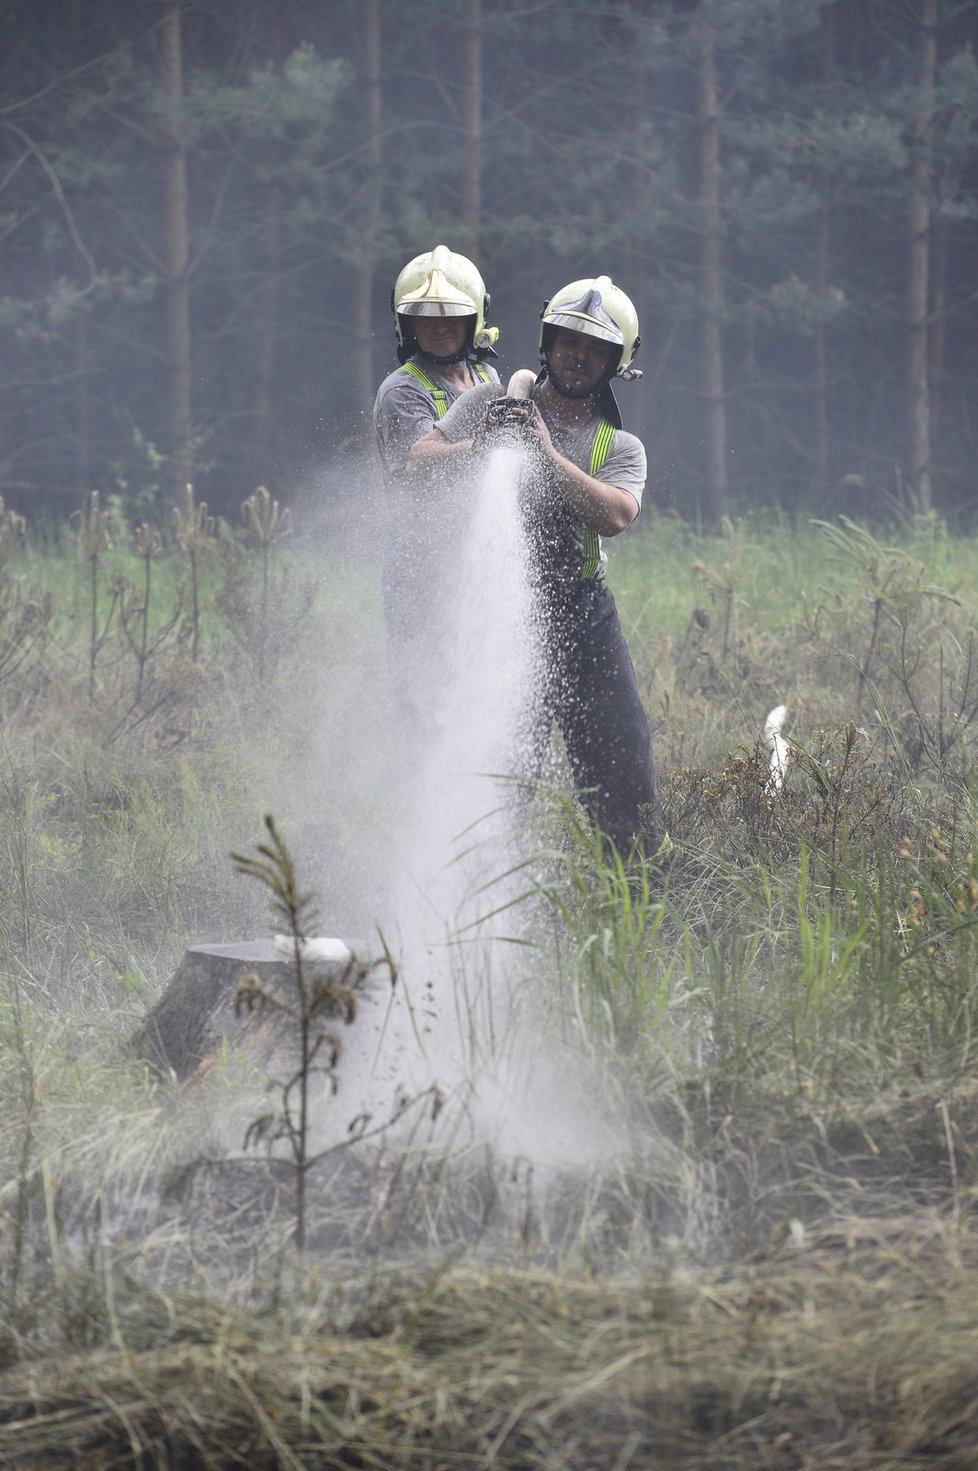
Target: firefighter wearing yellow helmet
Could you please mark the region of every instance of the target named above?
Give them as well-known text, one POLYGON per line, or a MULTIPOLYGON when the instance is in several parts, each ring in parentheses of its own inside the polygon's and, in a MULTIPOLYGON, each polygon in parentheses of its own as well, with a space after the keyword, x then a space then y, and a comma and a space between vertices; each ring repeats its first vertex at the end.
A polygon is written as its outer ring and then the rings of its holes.
POLYGON ((441 608, 439 593, 440 527, 451 512, 443 505, 448 487, 419 498, 405 470, 413 446, 475 385, 498 386, 498 375, 489 362, 499 331, 487 325, 490 298, 479 270, 471 260, 441 244, 409 260, 398 275, 390 298, 396 333, 398 367, 383 380, 375 398, 373 418, 385 489, 383 585, 391 675, 409 738, 416 746, 429 735, 431 690, 441 673, 437 654, 441 608))
POLYGON ((466 257, 439 245, 433 250, 414 257, 400 272, 392 292, 391 305, 395 318, 399 362, 404 363, 418 348, 416 327, 419 318, 465 319, 465 332, 462 344, 447 354, 426 353, 434 362, 444 365, 470 357, 476 360, 495 355, 492 346, 498 336, 498 330, 485 326, 490 300, 482 277, 475 265, 466 257))
POLYGON ((498 382, 498 375, 484 360, 495 356, 493 348, 499 332, 485 323, 490 301, 482 276, 471 260, 440 245, 411 259, 399 273, 391 294, 391 308, 394 313, 399 367, 382 381, 374 403, 374 423, 379 452, 388 481, 401 477, 410 446, 439 420, 458 396, 477 383, 498 382))
POLYGON ((638 316, 630 299, 607 275, 572 281, 548 299, 541 315, 540 347, 543 366, 537 375, 524 370, 511 378, 512 396, 498 384, 482 384, 460 398, 411 450, 407 467, 419 482, 437 473, 449 450, 467 453, 475 464, 499 435, 522 448, 522 505, 529 549, 528 572, 535 594, 534 631, 541 643, 540 678, 527 715, 537 753, 526 776, 537 775, 553 722, 561 729, 577 789, 596 826, 626 855, 642 856, 661 866, 670 848, 658 790, 650 728, 612 594, 605 580, 606 554, 601 540, 622 532, 639 514, 647 473, 645 446, 625 429, 610 384, 640 377, 632 362, 640 342, 638 316))
MULTIPOLYGON (((551 351, 557 329, 592 337, 612 348, 603 382, 588 390, 620 429, 621 417, 610 384, 614 377, 630 382, 642 375, 632 364, 641 341, 637 313, 629 297, 607 276, 573 281, 562 288, 546 303, 541 314, 540 351, 545 373, 553 380, 554 374, 551 362, 551 351)), ((557 391, 562 392, 558 368, 557 391)))

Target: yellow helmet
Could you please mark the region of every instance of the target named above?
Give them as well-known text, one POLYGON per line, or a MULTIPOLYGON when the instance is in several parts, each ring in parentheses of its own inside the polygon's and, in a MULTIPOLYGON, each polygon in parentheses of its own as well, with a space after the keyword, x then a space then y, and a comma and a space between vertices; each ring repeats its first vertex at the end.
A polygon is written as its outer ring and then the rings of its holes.
POLYGON ((392 292, 391 304, 395 317, 399 361, 404 362, 418 348, 410 318, 421 316, 472 316, 472 329, 463 348, 448 361, 456 361, 468 355, 479 357, 493 355, 492 346, 498 338, 498 329, 486 327, 485 320, 491 302, 481 275, 470 259, 451 251, 444 244, 413 258, 400 272, 392 292))
POLYGON ((546 303, 541 314, 540 349, 545 361, 548 348, 548 328, 562 327, 596 337, 617 345, 620 350, 617 363, 610 376, 618 376, 627 381, 642 376, 631 365, 640 343, 638 315, 630 299, 607 275, 574 281, 565 286, 546 303))

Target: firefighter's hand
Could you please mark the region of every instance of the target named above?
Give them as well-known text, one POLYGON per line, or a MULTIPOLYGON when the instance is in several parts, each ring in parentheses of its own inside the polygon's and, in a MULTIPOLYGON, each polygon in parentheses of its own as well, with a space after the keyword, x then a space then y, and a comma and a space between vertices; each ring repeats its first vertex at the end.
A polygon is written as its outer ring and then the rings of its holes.
POLYGON ((554 453, 554 447, 550 432, 538 407, 534 404, 525 429, 525 441, 531 449, 543 456, 548 456, 554 453))
POLYGON ((490 449, 496 434, 496 417, 494 413, 495 400, 491 400, 485 407, 481 418, 475 430, 472 440, 472 450, 478 454, 484 454, 490 449))
POLYGON ((528 400, 506 397, 492 399, 486 406, 482 424, 476 437, 477 447, 487 447, 502 443, 519 443, 523 438, 534 407, 528 400))

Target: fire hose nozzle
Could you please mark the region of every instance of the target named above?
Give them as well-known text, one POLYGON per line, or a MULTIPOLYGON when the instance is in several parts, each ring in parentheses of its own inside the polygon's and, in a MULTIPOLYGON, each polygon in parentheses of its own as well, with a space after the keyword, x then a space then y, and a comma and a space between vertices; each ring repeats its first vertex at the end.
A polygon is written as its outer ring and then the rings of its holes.
POLYGON ((487 433, 493 435, 501 431, 521 433, 527 430, 534 413, 535 405, 527 398, 512 397, 508 396, 493 399, 486 407, 485 428, 487 433))
POLYGON ((535 381, 535 374, 529 369, 520 369, 513 373, 507 384, 505 395, 490 401, 486 408, 485 421, 485 432, 492 435, 501 430, 519 434, 527 430, 534 413, 534 405, 530 397, 535 381))

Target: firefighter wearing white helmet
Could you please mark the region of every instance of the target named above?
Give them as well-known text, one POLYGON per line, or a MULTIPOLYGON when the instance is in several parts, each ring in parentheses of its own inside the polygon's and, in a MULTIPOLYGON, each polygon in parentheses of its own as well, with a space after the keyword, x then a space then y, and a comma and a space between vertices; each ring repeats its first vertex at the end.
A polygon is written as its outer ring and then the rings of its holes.
POLYGON ((535 592, 535 631, 541 640, 540 681, 528 715, 537 751, 525 776, 537 775, 554 721, 561 730, 577 788, 596 825, 619 849, 661 864, 671 845, 665 828, 652 751, 651 733, 612 593, 605 582, 606 554, 601 540, 621 533, 639 514, 648 468, 642 441, 624 430, 610 384, 615 377, 627 381, 640 375, 631 364, 639 344, 639 323, 632 301, 606 275, 573 281, 554 294, 543 309, 540 342, 544 368, 536 375, 522 371, 511 378, 512 397, 499 385, 485 384, 462 396, 408 455, 408 471, 420 481, 444 468, 448 453, 469 452, 473 475, 484 452, 499 434, 523 447, 522 502, 529 549, 528 574, 535 592), (530 398, 515 396, 530 380, 530 398))
POLYGON ((374 403, 374 423, 378 447, 388 482, 399 482, 410 447, 440 419, 458 396, 477 383, 499 382, 497 374, 484 360, 495 355, 493 348, 499 332, 485 323, 490 301, 482 276, 471 260, 440 245, 411 259, 399 273, 390 298, 395 321, 399 367, 381 383, 374 403))
POLYGON ((498 386, 498 375, 489 362, 499 331, 486 323, 490 299, 481 274, 472 261, 440 244, 410 260, 398 274, 390 299, 395 319, 398 367, 383 380, 375 398, 373 417, 386 494, 383 586, 392 679, 409 735, 417 744, 428 734, 430 693, 439 678, 438 631, 442 603, 436 569, 440 561, 438 527, 451 517, 451 509, 444 504, 448 489, 419 498, 405 471, 411 447, 447 413, 453 403, 476 385, 498 386))
POLYGON ((550 351, 556 327, 579 333, 609 344, 614 350, 610 358, 604 381, 591 391, 601 401, 600 406, 617 427, 621 427, 621 415, 610 387, 611 379, 618 377, 625 381, 633 381, 642 375, 632 364, 641 341, 637 313, 629 297, 607 275, 571 282, 556 293, 545 305, 541 314, 540 350, 545 372, 552 378, 550 351))
POLYGON ((478 360, 494 355, 493 346, 499 330, 485 326, 490 299, 479 271, 468 258, 440 245, 433 250, 414 257, 400 272, 392 292, 391 305, 395 317, 398 361, 403 364, 418 348, 416 325, 419 318, 463 318, 467 327, 462 345, 446 354, 426 353, 436 364, 447 365, 469 357, 478 360))

